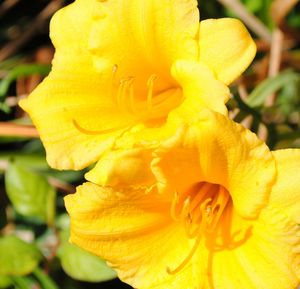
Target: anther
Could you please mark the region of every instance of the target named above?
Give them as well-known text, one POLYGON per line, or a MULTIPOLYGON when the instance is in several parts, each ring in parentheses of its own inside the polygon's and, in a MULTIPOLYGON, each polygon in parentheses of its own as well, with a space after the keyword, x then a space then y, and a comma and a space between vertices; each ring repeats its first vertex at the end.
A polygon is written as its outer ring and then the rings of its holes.
POLYGON ((229 194, 224 188, 220 186, 216 200, 211 209, 211 218, 209 221, 209 225, 207 229, 207 232, 212 232, 215 228, 218 223, 220 218, 226 207, 230 199, 230 195, 229 194))
POLYGON ((116 63, 113 67, 113 74, 115 74, 116 73, 118 69, 118 65, 116 63))
POLYGON ((116 77, 118 70, 118 66, 119 65, 115 64, 112 69, 112 77, 113 85, 115 82, 116 77))

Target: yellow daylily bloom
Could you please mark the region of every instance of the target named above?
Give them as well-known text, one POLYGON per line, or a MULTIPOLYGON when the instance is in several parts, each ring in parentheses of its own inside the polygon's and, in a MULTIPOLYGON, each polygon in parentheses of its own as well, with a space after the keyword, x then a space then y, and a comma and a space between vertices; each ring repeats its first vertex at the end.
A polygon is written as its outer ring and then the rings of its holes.
POLYGON ((116 139, 119 147, 129 147, 145 140, 155 142, 172 135, 182 121, 188 122, 196 118, 202 106, 227 114, 225 103, 229 97, 228 84, 242 73, 253 59, 256 49, 253 40, 243 25, 238 20, 232 19, 205 20, 199 23, 199 13, 196 0, 134 0, 130 1, 120 0, 97 1, 93 0, 76 0, 75 2, 57 12, 51 21, 50 35, 56 50, 51 73, 35 91, 20 104, 30 115, 39 132, 46 149, 48 162, 53 167, 61 169, 80 169, 98 161, 101 154, 116 145, 116 139))
POLYGON ((300 150, 286 150, 270 152, 267 146, 249 131, 220 114, 203 110, 199 123, 181 128, 174 137, 162 143, 159 148, 146 150, 137 148, 133 150, 110 152, 88 175, 89 182, 78 187, 76 194, 65 197, 65 204, 71 218, 71 242, 107 260, 109 265, 116 269, 121 279, 135 288, 142 289, 220 289, 258 289, 295 289, 300 283, 300 213, 299 207, 300 197, 300 150), (102 172, 101 167, 109 172, 104 176, 102 172))

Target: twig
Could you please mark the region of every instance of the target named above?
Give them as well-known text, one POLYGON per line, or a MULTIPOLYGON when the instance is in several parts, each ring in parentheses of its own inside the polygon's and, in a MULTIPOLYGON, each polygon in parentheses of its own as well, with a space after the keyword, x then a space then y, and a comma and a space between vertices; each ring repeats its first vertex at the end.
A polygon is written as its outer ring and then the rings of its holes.
POLYGON ((228 8, 234 11, 234 12, 251 30, 261 38, 270 43, 272 38, 271 34, 269 30, 260 19, 259 19, 248 11, 242 3, 238 0, 218 0, 219 2, 228 8))
MULTIPOLYGON (((240 96, 241 100, 242 99, 245 103, 249 95, 248 94, 247 90, 245 86, 242 82, 239 82, 238 87, 238 92, 240 96)), ((241 125, 245 126, 244 127, 249 129, 252 126, 253 122, 253 116, 251 115, 249 115, 241 121, 241 125)))
POLYGON ((35 127, 30 125, 22 125, 14 123, 8 122, 0 122, 0 136, 13 136, 22 137, 39 138, 39 135, 35 127))
POLYGON ((42 25, 43 25, 45 21, 51 17, 55 11, 62 7, 62 0, 53 0, 45 7, 27 29, 20 37, 3 47, 0 51, 0 61, 2 61, 10 56, 29 41, 39 30, 42 25))
POLYGON ((241 98, 245 103, 248 97, 249 96, 246 88, 244 84, 242 84, 244 83, 240 81, 238 84, 238 92, 241 98))
POLYGON ((248 129, 250 129, 253 123, 253 119, 254 120, 252 115, 249 115, 243 119, 240 123, 241 125, 248 129))
POLYGON ((234 120, 237 115, 239 114, 240 110, 239 108, 234 108, 233 110, 229 110, 228 113, 228 117, 233 120, 234 120))
POLYGON ((259 139, 260 139, 265 142, 267 141, 269 134, 268 130, 264 124, 260 123, 259 126, 257 134, 259 139))
POLYGON ((4 160, 0 160, 0 171, 6 171, 7 170, 9 165, 8 161, 4 160))
POLYGON ((293 8, 299 1, 300 0, 274 0, 271 6, 271 13, 272 17, 278 26, 280 26, 284 20, 284 19, 286 16, 293 8))
POLYGON ((5 13, 16 5, 21 0, 7 0, 3 2, 0 7, 0 17, 2 17, 5 13))
POLYGON ((49 177, 48 180, 49 183, 54 187, 60 191, 67 194, 71 193, 75 193, 76 189, 74 186, 68 183, 62 181, 58 179, 51 177, 49 177))
POLYGON ((4 101, 6 105, 9 105, 7 106, 12 107, 17 106, 20 100, 26 98, 27 96, 27 94, 23 94, 19 96, 10 96, 6 97, 5 101, 4 101))
MULTIPOLYGON (((280 68, 282 57, 283 40, 284 38, 283 34, 279 29, 275 29, 272 35, 272 43, 270 53, 270 58, 268 75, 269 77, 273 77, 277 75, 280 69, 280 68)), ((275 102, 276 98, 276 94, 272 94, 271 96, 266 99, 266 101, 265 105, 268 106, 272 106, 275 102)))

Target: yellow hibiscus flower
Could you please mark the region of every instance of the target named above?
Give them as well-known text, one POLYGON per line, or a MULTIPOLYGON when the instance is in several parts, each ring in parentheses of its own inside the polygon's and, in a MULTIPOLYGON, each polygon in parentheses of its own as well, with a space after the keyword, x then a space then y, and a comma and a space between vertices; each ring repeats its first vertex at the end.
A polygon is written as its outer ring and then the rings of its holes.
POLYGON ((228 113, 224 104, 230 96, 227 85, 242 73, 254 57, 256 49, 253 40, 243 25, 237 19, 212 19, 199 22, 199 13, 196 0, 134 0, 130 1, 120 0, 97 1, 93 0, 78 0, 56 13, 51 22, 50 35, 56 50, 51 73, 37 89, 25 100, 19 103, 29 114, 38 130, 47 152, 47 159, 51 166, 60 169, 80 169, 97 161, 103 152, 114 146, 127 147, 145 140, 158 141, 172 135, 182 121, 190 121, 197 116, 202 105, 224 114, 228 113))
POLYGON ((65 203, 71 218, 71 241, 81 247, 106 259, 110 265, 116 269, 121 279, 135 288, 188 289, 258 289, 295 289, 300 282, 300 214, 299 206, 300 196, 300 150, 292 149, 270 152, 267 146, 252 133, 219 113, 203 111, 199 123, 181 128, 173 138, 163 142, 159 148, 152 150, 138 149, 124 151, 108 152, 110 163, 103 160, 102 165, 108 172, 106 178, 97 178, 100 167, 96 167, 87 177, 92 181, 79 186, 76 193, 65 198, 65 203), (130 178, 139 180, 130 185, 130 178), (103 182, 108 186, 100 186, 103 182))

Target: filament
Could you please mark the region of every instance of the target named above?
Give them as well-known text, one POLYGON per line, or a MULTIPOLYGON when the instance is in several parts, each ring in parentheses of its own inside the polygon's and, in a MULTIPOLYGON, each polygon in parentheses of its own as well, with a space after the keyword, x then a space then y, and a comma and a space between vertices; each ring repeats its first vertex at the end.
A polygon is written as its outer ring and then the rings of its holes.
POLYGON ((197 249, 201 240, 201 236, 207 233, 212 233, 219 221, 230 199, 230 195, 226 189, 220 185, 204 182, 193 184, 190 188, 181 194, 176 191, 171 205, 170 212, 172 218, 176 221, 183 222, 183 226, 185 230, 186 234, 189 239, 195 239, 193 246, 188 254, 180 264, 174 269, 167 268, 167 272, 170 274, 176 274, 186 266, 193 256, 197 249))
POLYGON ((148 88, 147 99, 147 110, 150 111, 152 110, 153 102, 152 104, 153 94, 154 82, 157 78, 157 77, 154 73, 153 76, 152 74, 148 80, 147 84, 148 88))
MULTIPOLYGON (((135 77, 131 76, 117 80, 117 76, 119 69, 118 65, 116 64, 112 67, 111 84, 111 91, 110 89, 111 100, 116 103, 116 109, 120 110, 120 114, 124 114, 123 120, 124 118, 123 124, 104 129, 99 129, 91 130, 85 127, 76 119, 72 119, 72 123, 77 130, 86 135, 97 135, 113 133, 122 130, 127 130, 139 123, 144 123, 147 125, 153 125, 147 121, 156 120, 160 120, 167 115, 170 110, 178 105, 178 101, 177 93, 171 96, 167 93, 168 89, 162 91, 154 98, 154 88, 155 80, 158 78, 156 74, 152 74, 148 79, 147 84, 147 89, 146 93, 139 89, 143 95, 144 92, 145 99, 141 101, 141 96, 136 97, 134 87, 135 77), (130 121, 125 120, 130 118, 130 121)), ((153 122, 154 126, 158 122, 153 122)), ((177 210, 175 207, 174 212, 177 210)))
POLYGON ((189 262, 193 256, 197 249, 200 243, 201 239, 201 235, 199 234, 190 252, 186 257, 181 263, 181 264, 174 269, 170 269, 168 266, 167 269, 166 268, 168 274, 173 275, 181 271, 189 262))
MULTIPOLYGON (((203 228, 201 227, 206 223, 207 215, 205 214, 203 214, 203 218, 201 224, 198 229, 196 238, 192 248, 189 253, 185 258, 175 269, 169 269, 171 268, 167 267, 167 273, 173 275, 179 272, 187 265, 194 255, 199 246, 201 241, 202 231, 203 228)), ((200 210, 203 212, 205 209, 206 205, 210 200, 206 200, 201 206, 200 210)))
POLYGON ((82 127, 77 121, 78 120, 72 119, 72 122, 76 129, 82 133, 88 135, 96 135, 107 134, 115 132, 122 129, 126 129, 131 127, 133 125, 128 124, 126 125, 122 125, 111 128, 100 130, 89 130, 85 128, 82 127))

